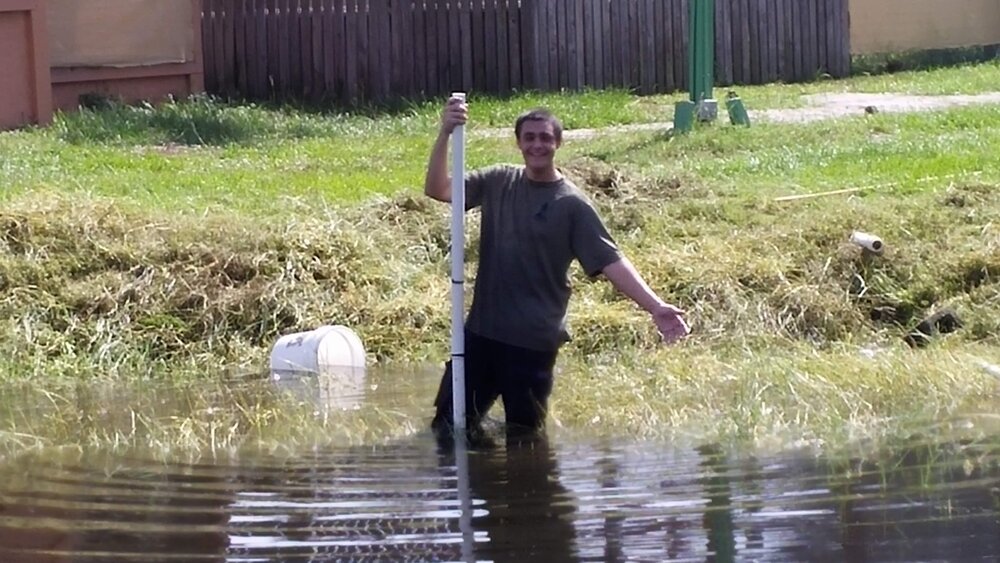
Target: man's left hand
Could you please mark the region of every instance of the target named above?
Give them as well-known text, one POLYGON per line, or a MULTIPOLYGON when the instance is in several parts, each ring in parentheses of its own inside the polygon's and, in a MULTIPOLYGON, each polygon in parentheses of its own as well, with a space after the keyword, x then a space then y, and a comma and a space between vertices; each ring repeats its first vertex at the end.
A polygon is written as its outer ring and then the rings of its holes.
POLYGON ((691 330, 683 316, 686 313, 681 309, 669 304, 664 304, 652 313, 652 317, 662 338, 665 343, 670 344, 677 342, 690 334, 691 330))

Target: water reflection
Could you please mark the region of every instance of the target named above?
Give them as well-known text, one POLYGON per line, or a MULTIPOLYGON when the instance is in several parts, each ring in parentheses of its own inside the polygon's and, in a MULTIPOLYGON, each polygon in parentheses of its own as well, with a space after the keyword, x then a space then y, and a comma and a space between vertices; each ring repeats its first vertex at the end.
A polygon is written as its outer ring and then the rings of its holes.
POLYGON ((473 521, 475 529, 484 533, 484 541, 476 544, 475 556, 479 560, 554 561, 572 561, 574 552, 573 501, 568 491, 560 482, 557 460, 546 435, 508 437, 503 447, 481 447, 472 451, 469 457, 470 484, 473 497, 481 500, 483 509, 473 521))
POLYGON ((697 448, 703 459, 700 464, 704 474, 699 480, 707 500, 704 510, 703 522, 707 537, 708 561, 722 563, 734 561, 736 551, 733 515, 732 489, 728 473, 729 468, 722 449, 712 444, 697 448))
POLYGON ((175 560, 225 561, 229 540, 227 529, 228 509, 234 498, 235 490, 224 468, 216 466, 163 466, 119 460, 124 468, 108 473, 107 459, 83 459, 80 464, 38 459, 26 459, 3 465, 0 476, 0 562, 64 562, 131 559, 146 561, 175 560))
POLYGON ((554 434, 473 443, 463 460, 427 432, 378 445, 316 449, 278 456, 250 450, 197 463, 157 463, 143 455, 43 453, 0 460, 0 560, 5 562, 176 561, 393 561, 476 560, 509 561, 992 561, 1000 551, 1000 438, 973 443, 943 444, 924 438, 869 459, 823 459, 811 455, 755 456, 710 444, 688 449, 662 443, 632 443, 554 434))

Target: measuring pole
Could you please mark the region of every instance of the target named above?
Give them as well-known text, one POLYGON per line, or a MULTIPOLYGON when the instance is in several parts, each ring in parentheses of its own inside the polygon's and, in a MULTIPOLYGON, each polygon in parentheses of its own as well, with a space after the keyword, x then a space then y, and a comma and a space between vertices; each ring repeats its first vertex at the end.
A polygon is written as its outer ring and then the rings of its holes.
MULTIPOLYGON (((451 233, 452 321, 452 378, 453 420, 455 432, 455 447, 457 482, 457 492, 459 503, 459 527, 462 537, 462 561, 474 562, 474 530, 472 524, 472 508, 468 454, 465 432, 466 424, 465 393, 464 304, 464 227, 465 205, 465 151, 464 126, 457 126, 452 134, 452 183, 451 188, 452 216, 451 233)), ((465 101, 465 92, 455 92, 451 96, 465 101)))
MULTIPOLYGON (((456 430, 461 431, 466 427, 465 396, 464 329, 464 227, 465 205, 465 153, 464 126, 460 125, 452 132, 452 178, 451 193, 452 215, 451 231, 452 323, 452 360, 453 423, 456 430)), ((465 92, 452 93, 452 97, 465 101, 465 92)))

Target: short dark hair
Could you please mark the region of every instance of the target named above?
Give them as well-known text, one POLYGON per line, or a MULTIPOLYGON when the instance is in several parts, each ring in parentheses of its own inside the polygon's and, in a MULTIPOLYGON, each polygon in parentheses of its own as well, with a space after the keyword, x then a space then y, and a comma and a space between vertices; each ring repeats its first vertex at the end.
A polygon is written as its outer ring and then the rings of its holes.
POLYGON ((535 108, 520 115, 517 119, 515 125, 515 137, 519 140, 523 124, 527 121, 541 121, 550 123, 552 125, 555 138, 557 142, 561 143, 563 127, 558 118, 548 110, 544 108, 535 108))

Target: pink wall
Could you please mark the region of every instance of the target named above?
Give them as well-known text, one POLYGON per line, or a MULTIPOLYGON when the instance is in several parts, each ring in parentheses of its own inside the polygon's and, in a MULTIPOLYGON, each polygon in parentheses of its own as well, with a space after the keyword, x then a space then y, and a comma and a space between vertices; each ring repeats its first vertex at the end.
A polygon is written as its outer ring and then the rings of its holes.
POLYGON ((45 124, 50 122, 52 114, 50 77, 45 24, 45 15, 41 0, 0 0, 0 68, 2 72, 0 79, 0 130, 14 128, 34 123, 45 124))

